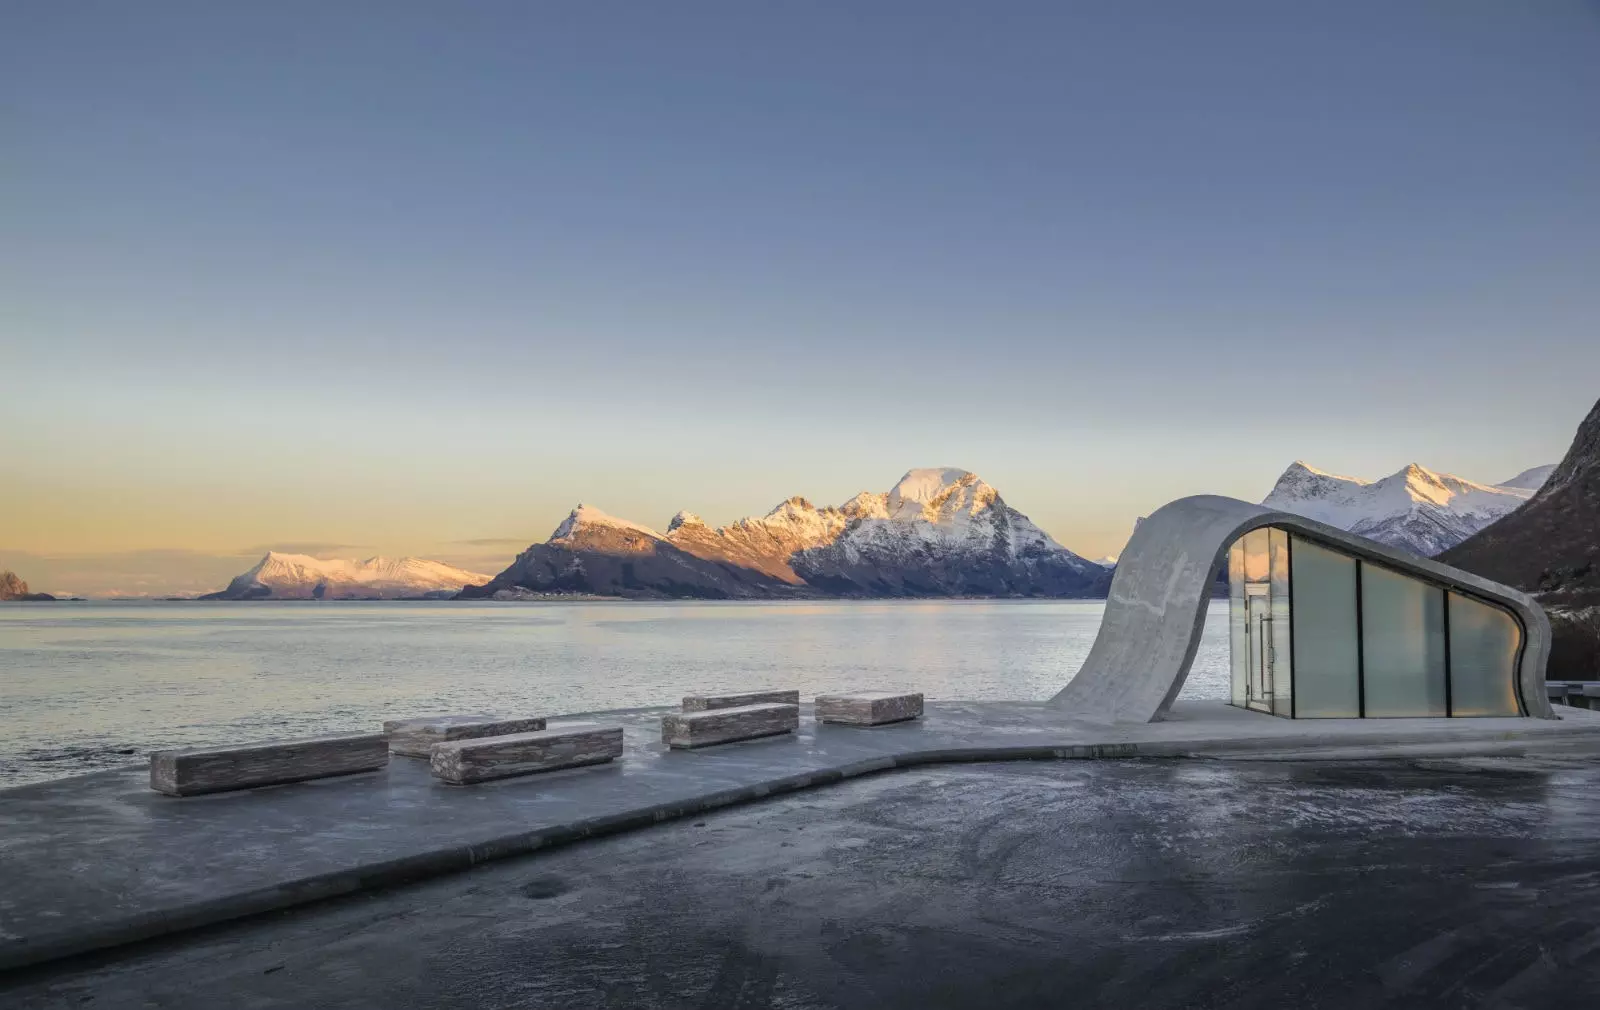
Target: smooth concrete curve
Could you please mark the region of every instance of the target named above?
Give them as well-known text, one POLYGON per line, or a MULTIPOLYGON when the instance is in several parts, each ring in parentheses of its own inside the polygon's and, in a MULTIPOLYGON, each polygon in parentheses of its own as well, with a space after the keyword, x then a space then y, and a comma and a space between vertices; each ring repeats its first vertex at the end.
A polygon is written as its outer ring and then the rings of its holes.
POLYGON ((1556 718, 1545 694, 1544 676, 1551 635, 1549 621, 1541 607, 1524 593, 1437 562, 1411 555, 1316 521, 1222 496, 1201 495, 1175 500, 1140 522, 1118 562, 1100 631, 1084 664, 1072 681, 1049 702, 1068 710, 1073 717, 1102 723, 1158 721, 1164 717, 1182 688, 1198 648, 1212 591, 1233 543, 1252 530, 1273 525, 1338 550, 1511 609, 1523 626, 1525 641, 1517 672, 1519 692, 1528 716, 1556 718))

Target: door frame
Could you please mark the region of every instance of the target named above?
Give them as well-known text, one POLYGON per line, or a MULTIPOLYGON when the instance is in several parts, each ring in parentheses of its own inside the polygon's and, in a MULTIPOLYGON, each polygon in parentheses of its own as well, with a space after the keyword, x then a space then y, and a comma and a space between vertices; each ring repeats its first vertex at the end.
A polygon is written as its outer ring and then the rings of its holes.
POLYGON ((1245 693, 1246 709, 1273 715, 1274 688, 1275 646, 1272 625, 1273 620, 1269 585, 1265 583, 1246 583, 1244 597, 1246 641, 1246 666, 1245 693))

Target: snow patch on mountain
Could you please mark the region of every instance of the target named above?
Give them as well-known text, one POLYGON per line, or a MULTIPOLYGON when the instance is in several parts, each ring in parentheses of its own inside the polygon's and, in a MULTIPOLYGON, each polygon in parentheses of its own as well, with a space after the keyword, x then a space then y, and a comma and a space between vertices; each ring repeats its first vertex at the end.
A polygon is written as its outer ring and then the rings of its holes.
POLYGON ((1484 485, 1451 474, 1437 473, 1414 463, 1387 477, 1373 481, 1321 471, 1297 460, 1284 471, 1262 505, 1301 515, 1426 557, 1438 554, 1519 507, 1534 494, 1530 489, 1505 485, 1484 485))
POLYGON ((635 533, 656 540, 664 539, 661 534, 646 526, 608 514, 597 508, 580 503, 557 528, 548 541, 554 543, 566 541, 596 528, 610 529, 635 533))
POLYGON ((1526 470, 1514 477, 1497 485, 1498 487, 1522 489, 1536 491, 1544 485, 1558 464, 1547 464, 1526 470))
POLYGON ((679 513, 669 527, 668 539, 672 544, 704 560, 732 563, 797 586, 804 580, 792 569, 789 558, 801 551, 834 541, 852 521, 863 516, 883 514, 883 496, 863 493, 841 507, 818 508, 800 495, 785 500, 764 516, 744 518, 714 530, 690 513, 679 513))

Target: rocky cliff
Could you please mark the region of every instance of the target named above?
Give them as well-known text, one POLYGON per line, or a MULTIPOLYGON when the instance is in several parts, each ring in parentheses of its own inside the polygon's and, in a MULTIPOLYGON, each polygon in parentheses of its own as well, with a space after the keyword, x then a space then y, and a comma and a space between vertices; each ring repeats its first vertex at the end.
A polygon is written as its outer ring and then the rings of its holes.
POLYGON ((1444 562, 1524 590, 1542 594, 1547 602, 1600 602, 1600 401, 1579 426, 1571 448, 1527 504, 1441 555, 1444 562))
POLYGON ((34 602, 55 601, 55 597, 47 593, 31 593, 28 584, 10 570, 0 572, 0 601, 9 602, 34 602))
POLYGON ((522 592, 579 594, 636 598, 763 598, 796 594, 795 585, 754 568, 698 557, 653 530, 579 504, 545 543, 529 546, 500 574, 483 585, 464 588, 460 599, 515 598, 522 592))

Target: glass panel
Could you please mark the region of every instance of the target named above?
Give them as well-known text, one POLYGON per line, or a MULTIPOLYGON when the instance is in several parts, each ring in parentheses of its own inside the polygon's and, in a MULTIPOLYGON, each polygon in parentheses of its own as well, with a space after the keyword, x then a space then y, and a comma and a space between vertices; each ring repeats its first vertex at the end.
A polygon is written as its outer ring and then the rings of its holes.
POLYGON ((1521 629, 1510 613, 1456 593, 1449 593, 1449 629, 1452 714, 1458 716, 1520 716, 1515 686, 1517 656, 1521 642, 1521 629))
POLYGON ((1292 546, 1295 715, 1300 718, 1335 717, 1356 717, 1360 715, 1358 633, 1356 614, 1356 561, 1296 537, 1292 546))
POLYGON ((1362 605, 1366 716, 1371 717, 1396 716, 1446 716, 1444 608, 1444 590, 1372 564, 1361 565, 1362 605))
POLYGON ((1273 689, 1273 713, 1287 718, 1293 715, 1291 662, 1293 653, 1291 647, 1290 578, 1290 553, 1288 533, 1281 529, 1269 528, 1271 635, 1271 669, 1273 689))
POLYGON ((1269 530, 1259 529, 1246 534, 1242 539, 1245 552, 1244 557, 1245 581, 1253 583, 1268 583, 1270 573, 1269 546, 1269 530))
POLYGON ((1246 703, 1246 673, 1248 661, 1248 643, 1246 637, 1246 620, 1244 594, 1244 545, 1242 539, 1231 546, 1229 560, 1229 583, 1230 595, 1229 620, 1231 671, 1231 685, 1230 700, 1233 705, 1243 707, 1246 703))

